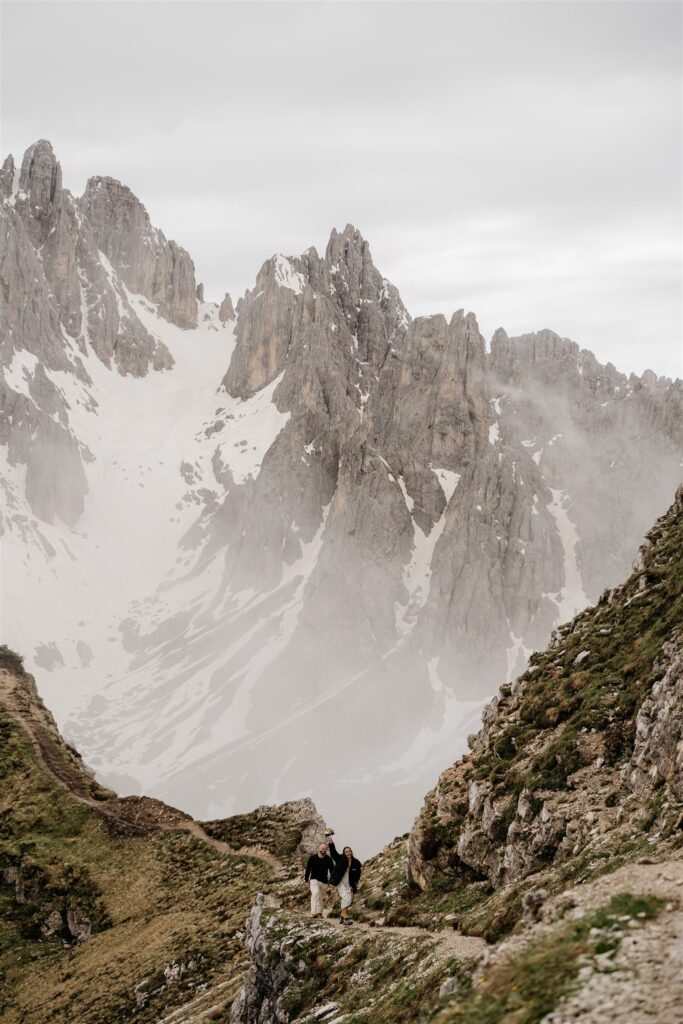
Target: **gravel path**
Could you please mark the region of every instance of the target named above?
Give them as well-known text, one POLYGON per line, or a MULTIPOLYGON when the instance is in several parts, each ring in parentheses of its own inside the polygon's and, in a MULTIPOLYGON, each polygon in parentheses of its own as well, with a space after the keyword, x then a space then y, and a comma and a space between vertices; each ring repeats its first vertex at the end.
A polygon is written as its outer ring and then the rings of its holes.
POLYGON ((635 864, 627 866, 589 886, 572 892, 578 903, 595 906, 605 902, 613 895, 622 892, 657 896, 667 901, 664 908, 656 918, 625 934, 614 958, 600 957, 582 967, 579 975, 580 989, 544 1019, 543 1024, 570 1024, 579 1020, 583 1024, 652 1024, 656 1021, 668 1024, 683 1020, 683 861, 668 861, 660 864, 635 864))
POLYGON ((392 926, 379 926, 356 921, 351 928, 381 935, 388 934, 410 939, 425 937, 438 942, 450 954, 467 958, 477 957, 487 945, 484 939, 478 937, 463 935, 452 929, 436 930, 431 930, 413 926, 402 927, 392 926))

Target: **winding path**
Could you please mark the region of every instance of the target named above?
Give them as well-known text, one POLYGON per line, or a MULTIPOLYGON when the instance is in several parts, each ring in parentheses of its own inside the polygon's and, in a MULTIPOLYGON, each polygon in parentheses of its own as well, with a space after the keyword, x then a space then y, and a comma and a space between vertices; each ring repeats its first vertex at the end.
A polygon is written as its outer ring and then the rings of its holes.
MULTIPOLYGON (((138 797, 96 799, 87 793, 94 782, 65 745, 51 715, 43 706, 38 695, 34 701, 29 694, 22 694, 16 676, 4 669, 0 669, 0 704, 22 731, 29 742, 37 763, 56 785, 76 801, 92 809, 128 832, 141 835, 179 831, 185 831, 204 844, 225 855, 254 858, 266 864, 281 877, 289 876, 288 868, 266 849, 256 846, 236 848, 208 834, 201 824, 182 812, 152 798, 138 797)), ((391 934, 406 939, 429 937, 452 954, 469 957, 476 956, 486 944, 484 940, 473 936, 464 936, 453 930, 432 930, 415 926, 382 926, 354 920, 353 930, 383 935, 391 934)))
POLYGON ((84 792, 92 781, 81 767, 60 756, 63 742, 47 711, 44 723, 40 723, 32 713, 30 700, 26 701, 28 707, 24 708, 18 696, 15 677, 6 670, 0 670, 0 704, 21 729, 28 740, 38 764, 54 783, 76 801, 92 809, 126 830, 143 835, 156 832, 186 831, 201 842, 224 854, 232 856, 247 856, 261 861, 283 876, 288 872, 285 866, 268 851, 261 847, 244 847, 236 849, 225 842, 209 835, 199 823, 184 813, 150 798, 115 798, 108 800, 98 800, 84 792))

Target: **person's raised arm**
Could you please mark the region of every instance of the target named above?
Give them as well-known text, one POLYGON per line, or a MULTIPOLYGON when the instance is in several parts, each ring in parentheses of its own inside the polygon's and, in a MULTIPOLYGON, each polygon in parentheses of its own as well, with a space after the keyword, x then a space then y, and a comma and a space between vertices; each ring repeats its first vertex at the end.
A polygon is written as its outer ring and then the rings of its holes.
POLYGON ((334 862, 339 862, 343 855, 344 854, 339 854, 332 839, 330 839, 328 843, 329 854, 334 862))

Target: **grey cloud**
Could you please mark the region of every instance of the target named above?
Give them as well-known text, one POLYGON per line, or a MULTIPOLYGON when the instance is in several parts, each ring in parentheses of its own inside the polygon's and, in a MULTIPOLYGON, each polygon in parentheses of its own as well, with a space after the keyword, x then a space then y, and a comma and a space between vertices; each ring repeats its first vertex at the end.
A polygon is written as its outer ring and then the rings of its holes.
POLYGON ((82 3, 22 4, 3 4, 2 149, 20 152, 37 137, 50 137, 63 164, 65 183, 80 193, 89 174, 106 173, 122 179, 143 199, 156 223, 190 250, 209 295, 243 292, 270 253, 324 246, 331 227, 354 221, 369 239, 378 265, 396 283, 414 314, 473 307, 487 336, 500 323, 511 332, 549 325, 626 370, 681 374, 681 13, 678 5, 662 3, 362 3, 82 3))

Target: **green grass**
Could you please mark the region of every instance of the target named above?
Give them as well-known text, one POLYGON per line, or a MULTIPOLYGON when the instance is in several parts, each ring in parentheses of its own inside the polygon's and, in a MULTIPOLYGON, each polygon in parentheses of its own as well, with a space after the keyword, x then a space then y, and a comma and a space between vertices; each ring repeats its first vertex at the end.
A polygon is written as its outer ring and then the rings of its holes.
MULTIPOLYGON (((182 831, 143 836, 127 835, 111 828, 107 819, 67 794, 36 764, 27 737, 8 715, 0 710, 0 1015, 4 1024, 73 1024, 118 1024, 130 1020, 150 1024, 193 995, 198 985, 228 980, 222 996, 227 1006, 236 993, 244 963, 243 927, 256 891, 267 891, 275 884, 272 870, 252 858, 223 856, 182 831), (85 942, 77 942, 67 927, 67 914, 90 922, 93 935, 85 942), (165 967, 177 961, 184 965, 181 978, 159 985, 165 967), (138 1007, 134 991, 141 982, 149 997, 144 1007, 138 1007), (59 926, 46 935, 45 925, 51 914, 59 915, 59 926)), ((53 757, 69 763, 69 754, 54 737, 53 757)))
POLYGON ((24 677, 26 674, 23 663, 23 657, 5 645, 0 643, 0 668, 5 669, 17 676, 24 677))

